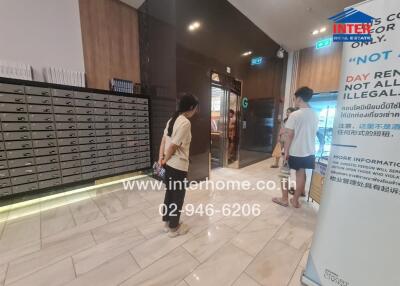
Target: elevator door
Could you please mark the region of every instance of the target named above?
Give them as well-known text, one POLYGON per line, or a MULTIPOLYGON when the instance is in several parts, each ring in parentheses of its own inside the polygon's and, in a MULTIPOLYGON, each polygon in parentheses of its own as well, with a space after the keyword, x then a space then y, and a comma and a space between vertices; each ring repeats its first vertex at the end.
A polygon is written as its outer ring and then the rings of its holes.
POLYGON ((240 111, 240 98, 236 93, 219 85, 213 84, 211 88, 211 168, 226 167, 238 168, 239 135, 240 111))

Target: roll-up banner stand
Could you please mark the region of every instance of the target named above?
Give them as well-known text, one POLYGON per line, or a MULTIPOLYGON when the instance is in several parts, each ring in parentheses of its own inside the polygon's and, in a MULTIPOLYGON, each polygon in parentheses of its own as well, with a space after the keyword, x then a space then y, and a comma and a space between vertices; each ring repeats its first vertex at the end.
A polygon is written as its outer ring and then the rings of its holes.
POLYGON ((317 225, 306 269, 301 282, 306 285, 341 286, 400 286, 400 280, 400 0, 373 0, 359 3, 332 20, 336 23, 345 23, 368 22, 372 17, 370 30, 371 42, 345 42, 343 52, 340 90, 334 127, 333 141, 317 225))

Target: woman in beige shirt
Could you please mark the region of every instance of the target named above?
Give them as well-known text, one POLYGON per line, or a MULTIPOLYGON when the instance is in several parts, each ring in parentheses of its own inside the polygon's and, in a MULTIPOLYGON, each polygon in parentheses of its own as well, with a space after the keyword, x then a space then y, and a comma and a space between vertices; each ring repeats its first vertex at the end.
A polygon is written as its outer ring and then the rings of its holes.
POLYGON ((193 117, 198 110, 198 99, 192 95, 188 94, 183 96, 180 100, 178 109, 173 116, 167 123, 161 143, 159 155, 159 164, 165 167, 166 172, 165 177, 166 191, 163 208, 163 220, 165 223, 165 231, 168 232, 170 237, 186 234, 188 230, 187 226, 179 222, 181 212, 185 196, 185 186, 187 182, 187 174, 189 166, 189 152, 191 140, 191 124, 189 119, 193 117))

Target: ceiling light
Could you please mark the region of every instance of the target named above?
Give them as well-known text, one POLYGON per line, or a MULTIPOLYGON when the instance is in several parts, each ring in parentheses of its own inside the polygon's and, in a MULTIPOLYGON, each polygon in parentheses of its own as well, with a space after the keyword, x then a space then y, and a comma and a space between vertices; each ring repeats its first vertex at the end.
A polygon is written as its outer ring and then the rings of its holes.
POLYGON ((254 52, 250 51, 246 51, 248 52, 245 52, 241 55, 244 56, 248 56, 252 54, 254 52))
POLYGON ((322 27, 319 31, 321 33, 327 32, 325 31, 327 30, 326 27, 322 27))
POLYGON ((200 28, 201 27, 201 23, 197 21, 196 21, 192 23, 188 26, 188 30, 190 31, 194 31, 200 28))
POLYGON ((319 34, 319 30, 314 30, 312 33, 312 35, 316 35, 319 34))

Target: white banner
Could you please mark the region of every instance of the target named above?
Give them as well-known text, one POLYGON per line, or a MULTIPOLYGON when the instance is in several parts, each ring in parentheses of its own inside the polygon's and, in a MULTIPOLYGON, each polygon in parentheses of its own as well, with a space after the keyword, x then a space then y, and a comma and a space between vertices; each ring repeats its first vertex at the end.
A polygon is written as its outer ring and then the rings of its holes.
POLYGON ((400 286, 400 280, 400 0, 371 0, 351 7, 374 18, 371 33, 373 41, 369 44, 348 42, 344 44, 341 82, 334 128, 333 142, 318 221, 308 262, 302 281, 307 285, 340 286, 400 286))

